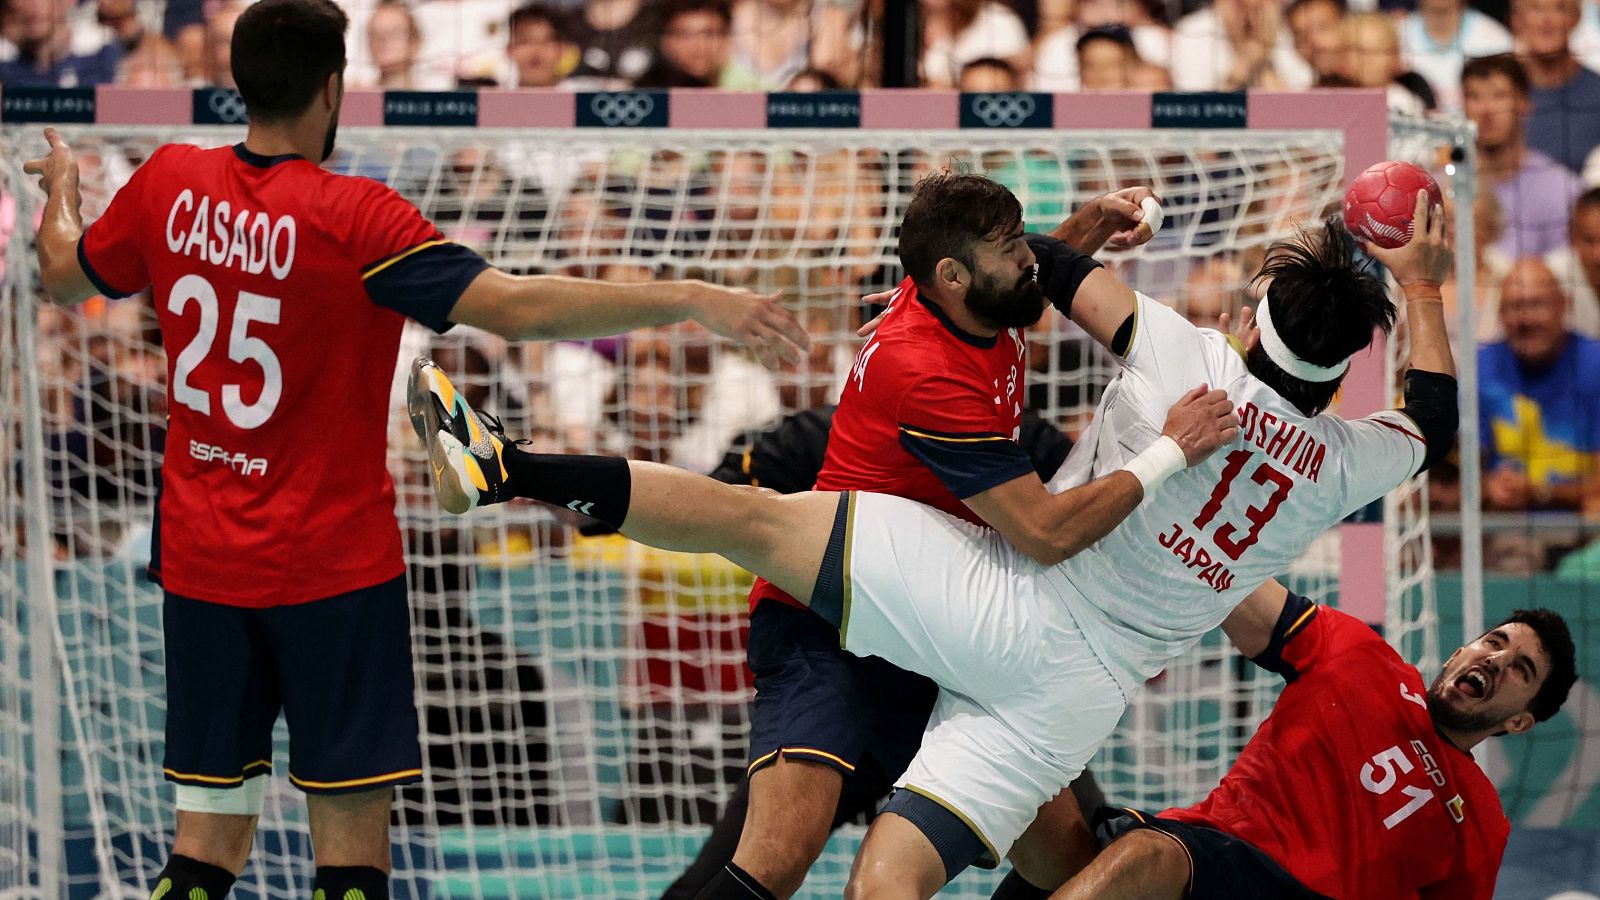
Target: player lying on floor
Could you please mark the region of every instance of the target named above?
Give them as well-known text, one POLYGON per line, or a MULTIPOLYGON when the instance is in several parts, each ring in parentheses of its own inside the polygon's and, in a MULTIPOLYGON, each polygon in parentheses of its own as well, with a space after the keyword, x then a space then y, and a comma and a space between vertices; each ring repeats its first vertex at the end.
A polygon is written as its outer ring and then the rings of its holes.
POLYGON ((1350 422, 1325 414, 1353 355, 1369 345, 1375 328, 1392 326, 1394 309, 1383 286, 1352 261, 1348 236, 1337 223, 1273 245, 1262 273, 1272 279, 1242 355, 1224 334, 1198 329, 1169 307, 1130 290, 1102 267, 1087 274, 1071 296, 1049 298, 1121 363, 1057 483, 1132 509, 1115 530, 1053 566, 1037 562, 996 534, 917 503, 880 494, 813 492, 782 496, 727 485, 670 467, 619 458, 523 453, 468 407, 437 369, 420 360, 410 380, 413 420, 429 448, 441 502, 453 510, 523 496, 585 512, 639 542, 664 549, 717 553, 771 581, 838 629, 843 648, 931 677, 942 689, 919 751, 896 786, 923 799, 912 841, 900 829, 865 863, 876 834, 870 830, 852 875, 853 896, 931 896, 967 864, 998 862, 1044 804, 1069 784, 1112 731, 1131 695, 1219 623, 1254 589, 1290 566, 1317 535, 1448 453, 1457 424, 1456 387, 1438 285, 1453 263, 1443 214, 1418 193, 1416 238, 1396 250, 1374 250, 1407 293, 1411 350, 1405 407, 1350 422), (1182 452, 1160 433, 1169 406, 1200 383, 1225 388, 1243 429, 1229 447, 1186 468, 1182 452))
POLYGON ((1471 755, 1472 748, 1490 736, 1522 733, 1556 714, 1577 677, 1572 637, 1561 615, 1542 609, 1520 611, 1451 655, 1431 685, 1364 622, 1289 592, 1274 580, 1256 591, 1227 618, 1222 627, 1240 651, 1289 682, 1269 715, 1217 788, 1198 804, 1153 815, 1133 810, 1102 809, 1096 828, 1109 845, 1086 869, 1053 895, 1056 900, 1141 900, 1287 898, 1490 900, 1510 827, 1494 788, 1471 755))

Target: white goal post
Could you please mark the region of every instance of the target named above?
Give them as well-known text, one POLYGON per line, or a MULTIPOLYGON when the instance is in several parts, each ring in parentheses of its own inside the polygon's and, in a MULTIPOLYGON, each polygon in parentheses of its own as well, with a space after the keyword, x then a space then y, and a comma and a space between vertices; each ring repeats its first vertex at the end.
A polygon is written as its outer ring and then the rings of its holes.
MULTIPOLYGON (((1108 258, 1131 283, 1205 324, 1251 300, 1247 284, 1268 243, 1335 211, 1353 175, 1386 156, 1412 159, 1449 176, 1446 191, 1470 197, 1471 143, 1462 126, 1389 121, 1381 93, 966 95, 934 91, 777 95, 683 91, 582 94, 511 92, 348 94, 333 169, 390 183, 446 232, 508 270, 569 272, 621 280, 696 277, 782 292, 817 344, 802 364, 774 374, 694 328, 664 328, 612 340, 513 346, 460 328, 441 338, 410 328, 402 358, 430 351, 467 393, 541 448, 625 453, 708 471, 776 416, 834 401, 856 346, 862 295, 896 283, 895 228, 918 175, 951 164, 990 174, 1019 194, 1032 228, 1048 228, 1079 203, 1114 187, 1150 184, 1165 201, 1166 228, 1150 246, 1108 258)), ((428 783, 401 791, 395 814, 395 897, 656 897, 692 856, 744 765, 751 683, 743 664, 745 573, 714 558, 651 551, 612 537, 588 537, 541 506, 508 504, 459 520, 438 511, 427 488, 425 460, 397 404, 389 452, 408 549, 419 710, 428 783)), ((237 99, 224 92, 98 90, 1 92, 0 228, 7 232, 0 340, 0 897, 146 896, 172 840, 172 791, 160 774, 164 714, 159 591, 143 574, 164 433, 166 366, 148 297, 64 309, 41 302, 31 239, 40 196, 21 163, 41 151, 40 122, 55 121, 82 158, 86 219, 96 217, 135 167, 161 142, 230 143, 242 139, 237 99)), ((1276 696, 1277 684, 1210 637, 1151 685, 1092 767, 1114 801, 1148 808, 1195 800, 1215 784, 1276 696)), ((1415 478, 1364 520, 1339 526, 1287 575, 1297 589, 1363 614, 1420 666, 1437 665, 1440 650, 1424 485, 1415 478)), ((1030 403, 1044 419, 1076 435, 1113 368, 1073 326, 1052 315, 1030 332, 1030 403)), ((276 782, 238 896, 297 897, 311 874, 303 804, 276 782)), ((1394 403, 1400 339, 1356 360, 1339 411, 1357 416, 1394 403)), ((830 844, 802 896, 838 896, 861 828, 848 826, 830 844)), ((969 871, 946 894, 986 898, 994 875, 969 871)), ((1470 234, 1471 202, 1457 206, 1457 228, 1470 234)), ((1476 387, 1461 355, 1464 399, 1476 387)), ((1470 293, 1471 253, 1457 271, 1470 293)), ((1463 435, 1476 424, 1463 400, 1463 435)))

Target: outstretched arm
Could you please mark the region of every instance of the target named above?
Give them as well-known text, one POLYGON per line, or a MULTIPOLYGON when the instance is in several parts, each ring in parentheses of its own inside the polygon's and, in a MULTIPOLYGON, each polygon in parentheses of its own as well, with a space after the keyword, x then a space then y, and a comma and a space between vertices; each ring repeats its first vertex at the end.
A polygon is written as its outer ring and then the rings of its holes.
POLYGON ((70 148, 54 128, 46 128, 45 135, 51 150, 46 157, 26 162, 23 169, 27 174, 39 176, 39 184, 47 197, 37 237, 37 250, 43 286, 48 295, 58 304, 71 305, 86 301, 98 293, 78 259, 78 245, 84 230, 80 209, 79 172, 76 160, 70 148))
POLYGON ((694 320, 719 335, 745 344, 770 368, 797 361, 810 342, 798 320, 771 297, 693 280, 624 284, 554 275, 518 276, 490 268, 476 277, 457 301, 449 316, 451 322, 473 326, 515 340, 602 337, 640 328, 694 320))

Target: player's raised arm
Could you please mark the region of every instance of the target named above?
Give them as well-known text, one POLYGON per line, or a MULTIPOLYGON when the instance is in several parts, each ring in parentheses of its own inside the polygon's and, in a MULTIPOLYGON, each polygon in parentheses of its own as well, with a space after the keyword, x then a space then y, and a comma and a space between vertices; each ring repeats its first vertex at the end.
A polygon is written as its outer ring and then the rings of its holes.
POLYGON ((51 149, 47 156, 24 163, 24 172, 39 176, 39 183, 47 198, 37 236, 37 251, 44 290, 55 302, 65 305, 80 303, 96 295, 98 291, 81 264, 78 255, 78 244, 84 229, 80 210, 79 173, 77 162, 70 148, 54 128, 46 128, 44 133, 51 149))
POLYGON ((1421 469, 1426 469, 1449 454, 1459 425, 1458 389, 1452 352, 1446 328, 1440 285, 1453 268, 1454 254, 1443 206, 1429 207, 1428 191, 1419 191, 1414 211, 1414 237, 1402 247, 1387 250, 1368 244, 1368 251, 1388 268, 1405 295, 1410 344, 1409 369, 1405 377, 1403 413, 1415 423, 1427 445, 1421 469))
POLYGON ((774 368, 781 362, 796 362, 810 341, 796 318, 771 297, 694 280, 625 284, 554 275, 516 276, 490 268, 478 275, 462 294, 448 317, 452 322, 473 326, 515 340, 598 337, 640 328, 693 320, 719 335, 740 342, 754 351, 763 364, 774 368))
POLYGON ((1037 262, 1037 279, 1047 298, 1064 315, 1083 328, 1096 341, 1120 356, 1126 353, 1133 334, 1136 305, 1134 291, 1090 255, 1108 244, 1113 249, 1126 249, 1147 242, 1159 227, 1160 208, 1148 188, 1129 188, 1099 197, 1048 233, 1026 235, 1037 262))

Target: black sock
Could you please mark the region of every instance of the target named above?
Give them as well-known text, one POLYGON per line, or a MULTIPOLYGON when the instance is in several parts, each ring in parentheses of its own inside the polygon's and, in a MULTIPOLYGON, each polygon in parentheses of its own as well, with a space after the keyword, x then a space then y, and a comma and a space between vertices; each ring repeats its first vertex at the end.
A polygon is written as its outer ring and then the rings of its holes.
POLYGON ((181 855, 173 855, 155 881, 155 885, 149 900, 191 900, 224 900, 236 879, 233 873, 224 868, 181 855), (193 896, 196 890, 201 892, 198 897, 193 896))
POLYGON ((541 501, 576 511, 619 529, 627 514, 631 488, 631 476, 626 459, 615 457, 530 453, 508 445, 502 455, 514 495, 541 501))
POLYGON ((316 869, 312 900, 389 900, 389 879, 387 874, 376 868, 365 866, 320 866, 316 869))
POLYGON ((752 876, 730 860, 699 894, 697 900, 776 900, 776 895, 762 885, 752 876))
POLYGON ((991 895, 991 900, 1044 900, 1050 896, 1051 890, 1037 887, 1024 879, 1014 868, 991 895))

